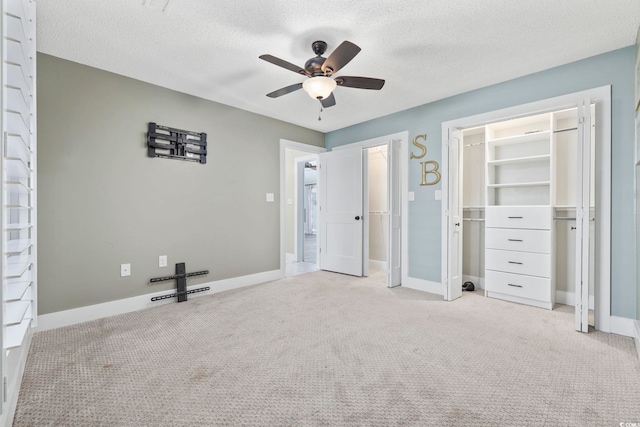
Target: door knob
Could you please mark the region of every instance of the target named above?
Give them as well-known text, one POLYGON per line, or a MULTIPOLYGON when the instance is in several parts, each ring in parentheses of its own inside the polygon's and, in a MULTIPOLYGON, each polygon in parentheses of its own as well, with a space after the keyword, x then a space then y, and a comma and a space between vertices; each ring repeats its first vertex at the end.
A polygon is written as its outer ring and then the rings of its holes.
POLYGON ((356 220, 360 220, 360 216, 356 216, 355 219, 356 220))
POLYGON ((453 224, 456 226, 460 226, 460 225, 459 221, 458 223, 453 224))

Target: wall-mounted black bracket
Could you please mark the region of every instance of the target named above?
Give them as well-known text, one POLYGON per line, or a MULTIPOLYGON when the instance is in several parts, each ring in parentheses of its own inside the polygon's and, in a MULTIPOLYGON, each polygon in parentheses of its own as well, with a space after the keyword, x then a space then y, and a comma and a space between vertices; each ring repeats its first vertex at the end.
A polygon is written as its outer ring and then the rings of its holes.
POLYGON ((207 270, 189 273, 186 273, 186 268, 185 263, 177 263, 175 266, 175 275, 154 278, 150 279, 150 283, 172 280, 176 280, 177 293, 175 293, 151 298, 151 301, 156 301, 176 297, 178 298, 178 302, 182 302, 187 301, 187 294, 202 292, 210 289, 210 287, 205 287, 191 290, 187 290, 186 285, 186 278, 196 276, 205 275, 210 272, 207 270))
POLYGON ((207 148, 206 133, 200 133, 163 126, 150 122, 148 126, 147 138, 148 156, 182 160, 202 163, 206 164, 207 148))

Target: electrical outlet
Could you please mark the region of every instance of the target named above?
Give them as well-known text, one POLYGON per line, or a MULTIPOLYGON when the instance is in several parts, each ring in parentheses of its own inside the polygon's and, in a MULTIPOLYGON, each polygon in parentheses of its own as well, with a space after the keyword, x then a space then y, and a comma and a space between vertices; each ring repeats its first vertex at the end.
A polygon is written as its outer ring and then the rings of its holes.
POLYGON ((161 255, 163 256, 159 256, 159 267, 167 267, 167 256, 165 255, 161 255))
POLYGON ((121 277, 130 276, 131 274, 131 264, 127 263, 128 264, 121 264, 121 277))
POLYGON ((266 201, 269 202, 274 202, 274 193, 266 193, 266 201))

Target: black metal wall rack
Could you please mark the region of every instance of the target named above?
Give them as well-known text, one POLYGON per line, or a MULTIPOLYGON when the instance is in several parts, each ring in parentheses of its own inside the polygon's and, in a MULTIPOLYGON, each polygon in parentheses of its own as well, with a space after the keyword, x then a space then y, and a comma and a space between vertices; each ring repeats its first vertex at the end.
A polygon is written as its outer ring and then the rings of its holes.
POLYGON ((148 156, 182 160, 202 163, 206 164, 207 148, 207 134, 178 129, 160 125, 150 122, 148 126, 147 138, 148 156))
POLYGON ((151 298, 151 301, 157 301, 177 297, 179 302, 187 301, 187 294, 197 293, 210 290, 210 287, 205 287, 189 290, 187 290, 186 283, 186 278, 196 276, 205 275, 209 273, 209 270, 197 271, 199 272, 186 273, 186 263, 177 263, 175 266, 175 275, 159 277, 150 279, 150 283, 172 280, 176 280, 176 284, 177 292, 172 294, 164 295, 151 298))

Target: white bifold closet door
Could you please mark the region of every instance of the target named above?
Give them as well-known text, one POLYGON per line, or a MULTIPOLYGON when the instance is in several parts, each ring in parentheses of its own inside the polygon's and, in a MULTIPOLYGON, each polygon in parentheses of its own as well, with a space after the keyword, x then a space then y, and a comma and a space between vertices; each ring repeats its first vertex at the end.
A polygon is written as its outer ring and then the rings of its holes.
POLYGON ((446 270, 442 275, 447 278, 446 282, 445 299, 451 301, 462 296, 462 268, 463 264, 462 259, 463 252, 462 247, 462 230, 463 204, 461 186, 463 179, 463 159, 461 130, 450 130, 447 153, 448 161, 443 162, 448 165, 448 182, 443 191, 445 198, 442 203, 449 203, 449 209, 443 217, 445 222, 443 226, 447 229, 448 240, 446 270))
POLYGON ((586 98, 578 108, 578 142, 576 200, 576 261, 575 284, 576 307, 575 312, 575 329, 584 332, 588 332, 589 324, 589 284, 593 279, 594 251, 595 217, 594 213, 595 209, 594 191, 592 191, 593 179, 595 175, 593 154, 592 119, 591 101, 586 98))

